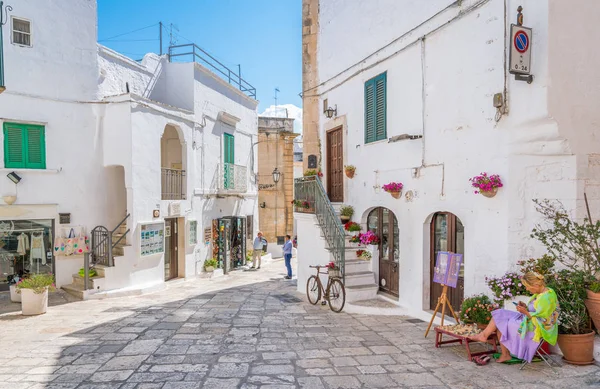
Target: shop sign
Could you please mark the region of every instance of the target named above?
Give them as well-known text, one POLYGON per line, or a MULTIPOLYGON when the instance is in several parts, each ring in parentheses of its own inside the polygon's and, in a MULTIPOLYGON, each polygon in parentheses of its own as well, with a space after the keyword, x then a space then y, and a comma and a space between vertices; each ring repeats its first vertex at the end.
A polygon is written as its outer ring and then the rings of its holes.
POLYGON ((190 220, 189 223, 189 244, 192 245, 196 245, 198 241, 197 232, 197 224, 198 224, 196 220, 190 220))
POLYGON ((175 203, 170 203, 169 208, 169 215, 172 216, 179 216, 181 213, 181 203, 177 202, 173 202, 175 203))
POLYGON ((162 254, 164 251, 164 244, 165 226, 163 222, 153 223, 141 224, 139 229, 140 233, 140 250, 141 256, 146 256, 158 254, 162 254))
POLYGON ((210 243, 212 235, 212 229, 210 228, 205 228, 204 231, 204 241, 207 245, 210 243))
POLYGON ((59 213, 59 223, 62 224, 70 224, 71 222, 71 214, 69 213, 59 213))

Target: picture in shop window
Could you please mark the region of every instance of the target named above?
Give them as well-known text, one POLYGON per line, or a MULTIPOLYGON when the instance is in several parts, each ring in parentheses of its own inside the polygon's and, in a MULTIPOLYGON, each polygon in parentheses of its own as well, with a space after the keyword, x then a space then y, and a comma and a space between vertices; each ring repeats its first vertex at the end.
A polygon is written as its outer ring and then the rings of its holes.
POLYGON ((4 291, 9 289, 10 284, 16 283, 22 278, 30 274, 53 272, 53 254, 52 250, 53 244, 53 220, 0 220, 0 291, 4 291))

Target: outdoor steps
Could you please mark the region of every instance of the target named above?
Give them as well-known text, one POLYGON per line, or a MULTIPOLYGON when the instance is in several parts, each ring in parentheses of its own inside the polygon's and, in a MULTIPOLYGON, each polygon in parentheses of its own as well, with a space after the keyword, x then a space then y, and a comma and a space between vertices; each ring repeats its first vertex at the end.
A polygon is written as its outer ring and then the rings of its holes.
POLYGON ((346 301, 350 303, 356 301, 366 300, 376 298, 379 287, 374 283, 371 284, 360 285, 354 286, 345 285, 346 295, 346 301))
MULTIPOLYGON (((78 274, 73 274, 73 284, 63 285, 61 288, 71 295, 83 301, 85 295, 84 288, 84 282, 83 278, 78 274)), ((90 278, 90 290, 96 290, 98 285, 95 284, 102 283, 105 276, 105 266, 99 265, 95 265, 94 267, 97 273, 97 277, 90 278)))
POLYGON ((353 286, 370 285, 374 284, 374 273, 370 271, 353 272, 353 273, 346 271, 345 278, 345 286, 348 287, 353 286))
POLYGON ((83 287, 83 285, 67 284, 69 285, 62 285, 61 289, 80 300, 84 300, 84 297, 85 293, 83 287))

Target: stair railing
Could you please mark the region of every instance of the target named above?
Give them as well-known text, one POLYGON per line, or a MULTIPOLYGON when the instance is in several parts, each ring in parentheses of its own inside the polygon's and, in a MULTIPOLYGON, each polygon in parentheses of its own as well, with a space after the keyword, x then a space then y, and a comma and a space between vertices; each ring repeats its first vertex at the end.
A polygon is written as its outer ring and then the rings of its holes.
POLYGON ((328 250, 333 254, 334 262, 341 272, 343 281, 345 281, 345 231, 340 219, 337 215, 328 197, 320 179, 316 176, 309 176, 295 179, 295 199, 303 201, 308 201, 310 205, 314 210, 316 216, 320 227, 328 245, 328 250))
POLYGON ((121 228, 130 216, 128 213, 123 220, 110 232, 105 226, 97 226, 92 231, 91 251, 92 255, 93 263, 111 267, 114 266, 114 260, 113 251, 119 242, 126 237, 130 230, 129 228, 117 241, 113 243, 113 234, 121 228))

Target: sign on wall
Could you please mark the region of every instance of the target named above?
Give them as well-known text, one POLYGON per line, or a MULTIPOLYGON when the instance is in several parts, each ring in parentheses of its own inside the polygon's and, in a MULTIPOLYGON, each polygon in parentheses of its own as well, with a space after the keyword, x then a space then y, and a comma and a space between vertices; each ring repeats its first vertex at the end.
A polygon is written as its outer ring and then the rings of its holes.
POLYGON ((509 63, 510 63, 509 72, 515 74, 529 75, 531 72, 531 51, 532 29, 527 27, 511 24, 510 56, 509 63))
POLYGON ((189 223, 189 244, 192 245, 196 245, 198 241, 197 232, 197 221, 195 220, 190 220, 189 223))
POLYGON ((164 252, 164 246, 165 226, 163 222, 159 222, 140 225, 140 248, 141 256, 160 254, 164 252))
POLYGON ((204 240, 205 244, 209 244, 211 242, 212 236, 212 229, 210 228, 205 228, 204 231, 204 240))
POLYGON ((308 156, 308 168, 311 169, 316 169, 317 167, 317 156, 312 154, 308 156))

